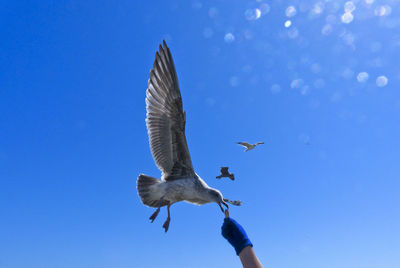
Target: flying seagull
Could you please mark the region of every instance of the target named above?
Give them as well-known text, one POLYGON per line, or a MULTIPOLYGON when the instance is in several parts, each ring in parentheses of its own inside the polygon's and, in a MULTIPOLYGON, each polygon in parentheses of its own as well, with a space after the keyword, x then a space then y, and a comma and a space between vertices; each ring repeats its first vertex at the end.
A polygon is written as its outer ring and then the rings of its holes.
POLYGON ((183 109, 182 100, 176 72, 170 51, 164 40, 163 46, 159 45, 159 50, 156 54, 152 70, 150 72, 150 77, 146 94, 146 122, 151 150, 155 163, 162 173, 161 180, 156 178, 141 174, 137 178, 137 190, 143 204, 157 209, 150 217, 151 223, 155 220, 162 206, 167 206, 168 217, 163 225, 166 233, 170 223, 170 206, 177 202, 184 201, 198 205, 214 202, 218 204, 223 213, 224 211, 222 204, 228 209, 229 208, 226 202, 236 205, 240 205, 241 201, 232 201, 224 198, 219 190, 210 187, 194 171, 185 136, 185 127, 186 115, 183 109))
POLYGON ((215 178, 219 179, 223 177, 227 177, 231 179, 231 180, 235 180, 234 174, 233 173, 229 173, 228 168, 229 167, 221 167, 221 175, 220 175, 215 178))
POLYGON ((246 142, 237 142, 237 144, 241 145, 246 148, 245 151, 246 152, 253 149, 257 146, 261 144, 264 144, 264 142, 258 142, 254 144, 250 144, 246 142))

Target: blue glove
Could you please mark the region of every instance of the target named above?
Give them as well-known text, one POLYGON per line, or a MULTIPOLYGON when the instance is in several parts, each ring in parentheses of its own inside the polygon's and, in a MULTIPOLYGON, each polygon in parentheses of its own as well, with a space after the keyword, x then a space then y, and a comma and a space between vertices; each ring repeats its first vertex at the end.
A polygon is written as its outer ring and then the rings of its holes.
POLYGON ((249 246, 253 246, 246 233, 242 226, 234 220, 229 217, 224 219, 224 222, 221 228, 222 230, 222 236, 233 246, 235 250, 237 255, 246 247, 249 246))

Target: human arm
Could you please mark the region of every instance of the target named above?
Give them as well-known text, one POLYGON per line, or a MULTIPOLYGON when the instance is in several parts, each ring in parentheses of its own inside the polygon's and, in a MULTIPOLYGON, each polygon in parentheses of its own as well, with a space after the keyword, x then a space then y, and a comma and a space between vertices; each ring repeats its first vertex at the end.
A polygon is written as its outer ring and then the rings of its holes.
POLYGON ((262 265, 255 254, 253 249, 253 245, 249 239, 243 227, 238 223, 234 220, 229 217, 226 217, 222 226, 222 234, 224 238, 228 240, 228 241, 234 248, 241 261, 244 268, 262 268, 262 265))
POLYGON ((244 248, 239 254, 240 259, 244 268, 261 268, 263 267, 256 255, 252 246, 248 246, 244 248))

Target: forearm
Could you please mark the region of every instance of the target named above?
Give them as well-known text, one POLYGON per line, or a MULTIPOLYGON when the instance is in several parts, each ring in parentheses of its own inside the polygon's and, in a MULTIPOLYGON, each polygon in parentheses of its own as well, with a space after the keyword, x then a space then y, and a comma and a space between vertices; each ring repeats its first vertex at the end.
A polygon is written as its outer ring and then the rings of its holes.
POLYGON ((239 256, 243 266, 243 268, 263 268, 262 264, 261 264, 256 255, 252 247, 250 246, 246 246, 239 254, 239 256))

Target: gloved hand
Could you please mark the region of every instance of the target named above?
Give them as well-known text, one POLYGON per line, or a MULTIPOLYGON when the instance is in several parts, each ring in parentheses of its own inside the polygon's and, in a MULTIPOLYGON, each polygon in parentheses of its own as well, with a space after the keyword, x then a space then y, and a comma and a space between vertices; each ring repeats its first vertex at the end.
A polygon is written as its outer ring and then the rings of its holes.
POLYGON ((237 255, 239 255, 242 250, 246 247, 249 246, 253 246, 246 233, 242 226, 234 220, 229 217, 228 217, 224 219, 224 222, 221 228, 222 230, 222 236, 233 246, 235 250, 237 255))

